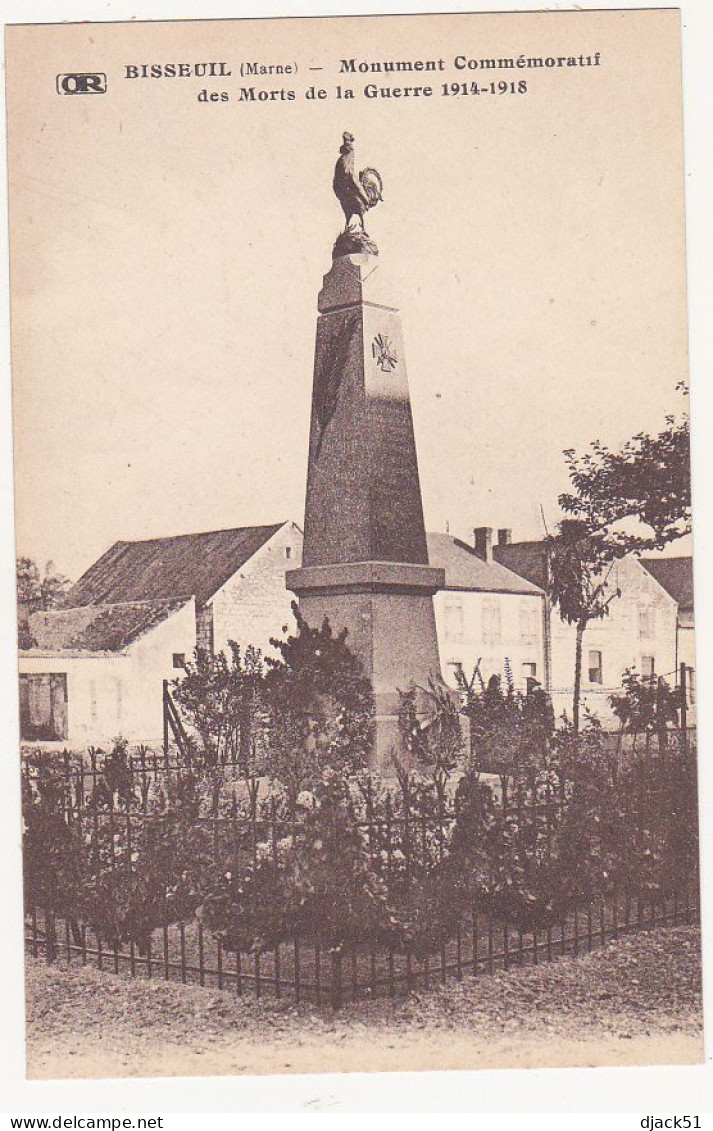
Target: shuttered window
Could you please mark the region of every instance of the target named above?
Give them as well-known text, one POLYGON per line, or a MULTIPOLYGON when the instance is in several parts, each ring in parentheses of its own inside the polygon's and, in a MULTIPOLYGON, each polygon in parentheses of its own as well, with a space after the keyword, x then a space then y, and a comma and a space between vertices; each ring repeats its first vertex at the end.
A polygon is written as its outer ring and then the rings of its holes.
POLYGON ((67 723, 67 677, 65 673, 30 674, 24 673, 20 675, 20 721, 21 739, 27 741, 57 741, 66 740, 68 736, 67 723))

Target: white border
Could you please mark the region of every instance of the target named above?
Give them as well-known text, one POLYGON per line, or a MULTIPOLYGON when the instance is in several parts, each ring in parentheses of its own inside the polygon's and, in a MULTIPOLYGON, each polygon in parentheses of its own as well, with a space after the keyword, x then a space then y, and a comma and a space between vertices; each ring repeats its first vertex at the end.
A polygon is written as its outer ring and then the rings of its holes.
MULTIPOLYGON (((0 773, 0 828, 3 839, 2 898, 3 922, 0 934, 0 984, 4 1007, 0 1039, 4 1109, 11 1113, 242 1112, 570 1112, 709 1113, 713 1094, 713 1059, 709 1037, 707 1066, 627 1069, 584 1069, 286 1077, 34 1082, 24 1080, 21 916, 16 912, 21 898, 19 843, 19 795, 14 604, 13 537, 8 305, 4 301, 0 318, 2 333, 0 416, 0 699, 3 744, 0 773)), ((698 688, 713 688, 713 664, 708 642, 713 634, 713 494, 713 347, 708 329, 711 319, 713 240, 713 146, 710 141, 713 118, 713 8, 707 0, 682 0, 687 223, 696 559, 695 563, 698 688)), ((223 0, 13 0, 3 0, 5 23, 193 19, 252 17, 542 10, 545 6, 501 0, 379 2, 300 0, 230 3, 223 0)), ((711 862, 713 841, 707 819, 713 796, 710 706, 702 696, 699 716, 703 861, 711 862)), ((579 5, 556 3, 546 7, 551 11, 673 7, 670 3, 590 2, 579 5)), ((713 868, 706 868, 704 894, 704 929, 709 937, 713 896, 713 868)), ((707 946, 705 981, 708 1033, 713 1027, 711 946, 707 946)), ((0 224, 0 256, 7 294, 7 224, 0 224)), ((5 145, 2 141, 0 179, 6 216, 5 145)), ((639 1128, 639 1118, 633 1115, 620 1124, 639 1128)), ((2 129, 5 122, 3 89, 2 129)))

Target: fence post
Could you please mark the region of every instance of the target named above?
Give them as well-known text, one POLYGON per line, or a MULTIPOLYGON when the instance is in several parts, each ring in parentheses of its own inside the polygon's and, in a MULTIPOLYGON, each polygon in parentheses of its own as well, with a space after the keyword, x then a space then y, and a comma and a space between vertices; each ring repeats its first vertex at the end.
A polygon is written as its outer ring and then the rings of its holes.
POLYGON ((169 751, 169 730, 168 707, 168 680, 163 679, 163 695, 162 699, 163 715, 163 748, 164 756, 167 760, 169 751))
POLYGON ((679 679, 680 685, 680 710, 682 743, 682 749, 685 755, 688 749, 687 734, 687 677, 685 660, 680 663, 680 675, 679 679))
POLYGON ((54 914, 52 911, 47 910, 45 914, 46 949, 45 956, 47 964, 51 964, 57 959, 58 955, 56 924, 54 914))
POLYGON ((332 950, 331 955, 330 999, 332 1008, 336 1010, 340 1008, 342 1004, 342 955, 341 948, 337 947, 332 950))

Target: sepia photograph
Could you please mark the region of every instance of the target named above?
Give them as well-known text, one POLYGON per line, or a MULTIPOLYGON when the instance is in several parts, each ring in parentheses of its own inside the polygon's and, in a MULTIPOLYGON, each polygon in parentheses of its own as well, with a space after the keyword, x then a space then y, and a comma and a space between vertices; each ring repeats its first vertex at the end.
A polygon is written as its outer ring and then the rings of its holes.
POLYGON ((698 721, 691 503, 689 377, 680 10, 646 9, 18 24, 5 26, 19 738, 24 912, 26 1067, 28 1080, 693 1065, 702 1064, 698 721))

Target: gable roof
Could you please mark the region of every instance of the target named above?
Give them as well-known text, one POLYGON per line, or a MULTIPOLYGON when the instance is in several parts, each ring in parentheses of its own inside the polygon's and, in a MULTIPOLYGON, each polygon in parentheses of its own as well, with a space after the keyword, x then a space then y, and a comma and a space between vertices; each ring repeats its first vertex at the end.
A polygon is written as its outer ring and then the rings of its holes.
POLYGON ((642 558, 641 563, 646 569, 677 603, 681 612, 693 612, 694 599, 693 584, 693 565, 691 556, 681 556, 666 558, 642 558))
POLYGON ((131 542, 118 541, 88 569, 69 591, 64 604, 69 607, 142 601, 161 601, 194 597, 198 606, 205 604, 285 523, 247 527, 131 542))
POLYGON ((486 562, 466 543, 447 534, 437 533, 427 533, 429 564, 445 569, 446 589, 534 595, 542 595, 542 591, 538 586, 496 561, 486 562))
POLYGON ((32 645, 30 650, 53 651, 119 652, 186 604, 185 600, 173 601, 155 601, 113 604, 104 604, 36 612, 30 616, 28 628, 32 645))

